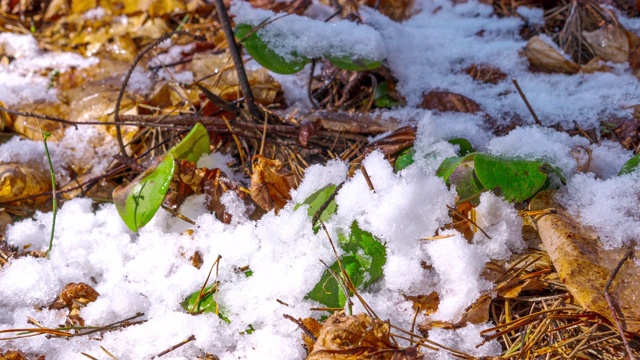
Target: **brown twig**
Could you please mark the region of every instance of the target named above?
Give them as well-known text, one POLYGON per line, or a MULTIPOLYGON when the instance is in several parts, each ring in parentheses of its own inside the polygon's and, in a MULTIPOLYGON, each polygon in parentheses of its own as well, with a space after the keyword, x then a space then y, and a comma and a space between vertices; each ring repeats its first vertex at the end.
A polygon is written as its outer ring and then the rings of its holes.
POLYGON ((196 339, 195 335, 191 334, 188 338, 177 344, 176 344, 165 350, 152 357, 152 359, 161 357, 171 352, 188 343, 192 341, 197 340, 196 339))
POLYGON ((613 271, 610 275, 608 280, 604 288, 604 294, 615 324, 621 337, 626 350, 628 355, 628 360, 635 360, 631 349, 627 340, 614 303, 614 299, 610 296, 609 289, 615 277, 616 277, 622 266, 633 254, 633 249, 628 249, 613 271))
POLYGON ((283 314, 284 318, 289 320, 296 324, 305 334, 311 338, 313 342, 317 342, 317 337, 300 321, 287 314, 283 314))
POLYGON ((236 70, 240 87, 242 91, 247 108, 252 115, 257 119, 261 119, 260 112, 256 105, 244 67, 238 46, 235 40, 235 38, 229 17, 226 10, 223 0, 215 0, 216 10, 218 14, 221 26, 225 34, 229 50, 233 60, 236 70))
POLYGON ((371 191, 375 193, 375 190, 369 175, 364 165, 361 164, 360 168, 363 175, 367 184, 371 191))
POLYGON ((528 109, 535 121, 536 125, 543 126, 543 125, 537 116, 522 90, 519 85, 517 81, 518 80, 512 79, 512 81, 518 92, 528 109))

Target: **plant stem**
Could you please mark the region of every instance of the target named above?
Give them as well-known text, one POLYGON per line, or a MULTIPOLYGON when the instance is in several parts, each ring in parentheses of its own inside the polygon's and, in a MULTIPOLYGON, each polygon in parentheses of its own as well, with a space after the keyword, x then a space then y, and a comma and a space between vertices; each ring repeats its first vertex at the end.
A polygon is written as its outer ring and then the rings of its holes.
POLYGON ((55 230, 56 219, 57 213, 57 198, 56 189, 55 176, 49 150, 48 148, 47 139, 51 134, 48 132, 42 132, 44 145, 49 167, 50 174, 52 187, 52 200, 53 212, 51 232, 48 250, 47 251, 47 259, 50 259, 50 255, 52 248, 55 230))

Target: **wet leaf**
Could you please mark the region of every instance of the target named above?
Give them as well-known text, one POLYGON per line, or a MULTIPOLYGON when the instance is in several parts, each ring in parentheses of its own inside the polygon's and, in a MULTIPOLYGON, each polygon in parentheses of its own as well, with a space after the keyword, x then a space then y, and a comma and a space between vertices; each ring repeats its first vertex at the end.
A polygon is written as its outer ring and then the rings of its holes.
POLYGON ((308 58, 292 53, 286 58, 273 51, 259 36, 259 30, 252 32, 253 26, 246 24, 238 24, 234 32, 236 37, 242 44, 251 57, 262 66, 274 72, 281 74, 292 74, 301 71, 309 61, 308 58))
POLYGON ((637 169, 640 164, 640 154, 637 154, 634 156, 626 162, 623 165, 618 174, 619 176, 622 175, 631 173, 637 169))
POLYGON ((457 146, 458 148, 457 150, 458 156, 465 156, 474 152, 473 146, 472 145, 467 139, 461 138, 453 138, 453 139, 446 140, 452 144, 457 146))
POLYGON ((56 299, 49 307, 51 309, 59 309, 68 308, 70 309, 79 305, 84 306, 91 302, 95 301, 100 294, 97 292, 90 286, 84 283, 69 283, 64 288, 56 299))
POLYGON ((283 166, 279 160, 272 160, 260 155, 255 155, 252 160, 252 172, 250 190, 251 197, 260 207, 267 211, 276 210, 276 213, 291 199, 290 190, 296 186, 294 173, 282 171, 283 166))
POLYGON ((539 190, 543 187, 547 179, 547 175, 542 169, 545 164, 543 161, 535 161, 515 159, 511 159, 485 154, 475 154, 474 162, 475 172, 482 185, 486 188, 491 190, 504 197, 507 201, 514 202, 521 202, 531 197, 539 190))
POLYGON ((231 323, 230 319, 226 315, 215 300, 214 297, 217 291, 217 283, 204 288, 201 295, 199 290, 187 296, 181 304, 182 308, 189 312, 191 314, 195 315, 203 313, 213 313, 218 315, 220 319, 221 319, 227 323, 231 323))
POLYGON ((454 112, 473 113, 481 111, 480 106, 473 100, 465 96, 447 91, 432 91, 424 96, 423 100, 419 107, 430 110, 433 110, 443 112, 454 112))
POLYGON ((148 169, 126 186, 116 188, 113 193, 113 199, 119 214, 125 223, 131 230, 135 232, 148 223, 153 217, 163 202, 169 188, 176 167, 174 158, 168 154, 161 158, 160 162, 148 169))
MULTIPOLYGON (((556 209, 556 213, 548 213, 537 218, 536 223, 541 238, 562 281, 578 303, 587 311, 594 311, 613 322, 612 314, 604 295, 604 288, 613 270, 618 264, 629 247, 625 246, 617 249, 605 249, 593 230, 584 226, 573 218, 555 201, 553 191, 540 192, 531 202, 529 210, 537 210, 556 209)), ((633 258, 626 261, 613 281, 610 289, 610 293, 617 304, 620 318, 624 330, 633 333, 640 333, 640 309, 637 305, 637 300, 640 296, 640 266, 633 258)))
POLYGON ((538 36, 533 36, 528 42, 524 50, 524 55, 526 56, 530 63, 532 70, 548 73, 555 73, 574 74, 578 72, 580 68, 578 64, 567 58, 555 47, 543 40, 538 36))
POLYGON ((400 154, 397 158, 394 165, 394 170, 397 172, 403 170, 409 166, 414 163, 415 150, 412 145, 412 147, 408 148, 400 153, 400 154))

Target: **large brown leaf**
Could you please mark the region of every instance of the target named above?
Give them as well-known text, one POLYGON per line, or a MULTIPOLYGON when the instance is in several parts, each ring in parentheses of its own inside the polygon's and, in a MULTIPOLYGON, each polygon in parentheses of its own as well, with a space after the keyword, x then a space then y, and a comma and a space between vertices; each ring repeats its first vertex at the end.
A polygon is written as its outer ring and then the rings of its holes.
POLYGON ((547 73, 555 73, 574 74, 578 72, 581 67, 573 61, 568 59, 553 46, 543 40, 538 36, 533 36, 528 42, 524 50, 524 55, 526 56, 530 63, 532 70, 547 73))
MULTIPOLYGON (((553 198, 554 192, 542 192, 533 199, 530 205, 531 210, 557 209, 555 213, 548 213, 537 218, 536 223, 542 241, 551 258, 560 277, 577 302, 586 310, 595 312, 613 322, 613 315, 606 301, 604 293, 604 288, 613 270, 629 248, 605 249, 592 229, 585 227, 569 215, 553 198)), ((633 333, 640 333, 640 307, 636 306, 640 295, 640 266, 635 260, 631 259, 624 263, 614 280, 609 290, 618 307, 619 316, 624 330, 633 333)))
POLYGON ((591 32, 582 31, 582 35, 593 49, 596 55, 605 61, 609 61, 617 63, 623 63, 628 61, 630 49, 629 48, 629 39, 625 30, 619 26, 613 25, 606 25, 599 29, 591 32))
MULTIPOLYGON (((12 202, 23 198, 41 194, 51 191, 51 181, 50 176, 47 170, 32 165, 13 163, 8 163, 4 164, 0 164, 0 202, 12 202)), ((44 196, 32 199, 25 203, 32 203, 46 200, 49 196, 44 196)))
POLYGON ((480 111, 481 109, 478 103, 468 97, 458 94, 446 91, 433 91, 423 96, 423 101, 419 107, 430 110, 434 110, 444 112, 453 112, 474 113, 480 111))

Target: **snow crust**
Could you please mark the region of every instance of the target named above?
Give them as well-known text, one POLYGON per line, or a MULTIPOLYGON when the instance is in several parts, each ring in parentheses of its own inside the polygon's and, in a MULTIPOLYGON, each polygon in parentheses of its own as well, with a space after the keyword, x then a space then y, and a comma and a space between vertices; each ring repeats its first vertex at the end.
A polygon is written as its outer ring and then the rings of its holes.
MULTIPOLYGON (((493 287, 480 276, 486 261, 504 259, 527 248, 521 234, 522 222, 513 206, 491 193, 482 194, 477 210, 477 224, 490 234, 491 239, 478 232, 471 243, 453 229, 443 233, 444 239, 426 240, 448 221, 447 206, 454 206, 455 194, 434 173, 442 160, 457 153, 447 139, 466 137, 477 150, 494 154, 544 160, 561 169, 569 182, 558 194, 559 201, 586 224, 594 227, 608 248, 630 243, 640 237, 640 173, 616 177, 621 165, 633 155, 615 142, 590 143, 587 139, 536 126, 522 126, 496 138, 479 114, 439 114, 416 108, 426 91, 447 90, 471 97, 500 124, 518 118, 529 119, 529 113, 508 79, 492 86, 475 82, 462 70, 472 64, 491 64, 517 79, 544 124, 595 126, 603 117, 627 114, 626 106, 638 103, 638 82, 625 65, 615 65, 612 73, 565 75, 531 74, 519 53, 526 43, 518 35, 522 18, 495 18, 490 7, 474 1, 456 5, 444 0, 418 0, 419 13, 399 24, 365 7, 360 10, 368 26, 342 22, 325 23, 306 17, 291 16, 274 21, 259 34, 283 55, 295 48, 309 56, 354 54, 387 61, 409 106, 379 113, 381 117, 399 119, 418 128, 415 164, 396 174, 380 152, 372 152, 363 162, 375 189, 370 190, 360 169, 349 179, 347 163, 335 161, 309 167, 300 186, 291 193, 293 200, 276 216, 272 211, 257 222, 247 218, 250 211, 236 195, 228 192, 221 200, 233 216, 232 224, 223 224, 206 210, 204 196, 190 197, 179 211, 197 222, 194 227, 161 210, 137 235, 126 229, 112 204, 95 205, 82 197, 66 202, 59 211, 51 260, 26 257, 10 261, 0 272, 0 330, 25 327, 30 316, 49 328, 65 322, 66 311, 46 308, 69 282, 86 282, 102 294, 80 312, 90 326, 106 325, 143 312, 146 322, 98 336, 63 339, 37 337, 3 342, 3 346, 58 359, 85 359, 81 352, 101 357, 101 345, 119 358, 148 358, 194 334, 196 340, 170 353, 169 359, 191 359, 207 351, 225 359, 302 359, 305 355, 297 326, 281 316, 285 313, 297 318, 321 316, 316 303, 304 298, 325 271, 319 259, 331 264, 335 258, 325 232, 314 234, 304 205, 296 211, 293 206, 327 184, 345 183, 336 197, 338 212, 326 223, 330 237, 337 240, 338 231, 348 232, 353 220, 386 244, 387 260, 383 278, 361 294, 380 317, 408 330, 414 313, 405 296, 437 292, 442 302, 430 320, 458 322, 467 306, 493 287), (232 323, 227 324, 213 314, 189 315, 179 306, 186 296, 199 289, 219 254, 221 258, 217 280, 221 282, 216 299, 232 323), (189 259, 197 250, 205 260, 198 270, 189 259), (247 278, 238 268, 248 265, 254 274, 247 278)), ((20 60, 0 69, 0 99, 10 106, 21 100, 55 100, 55 95, 41 71, 93 65, 97 59, 82 59, 70 54, 43 54, 31 36, 0 34, 0 48, 20 60)), ((97 175, 105 170, 117 150, 114 140, 93 128, 68 129, 61 140, 49 145, 55 167, 87 163, 97 175)), ((470 325, 456 330, 431 329, 429 339, 475 356, 499 355, 501 346, 493 340, 478 348, 480 332, 491 324, 470 325)), ((39 213, 8 228, 5 238, 12 245, 45 251, 52 222, 52 213, 39 213)), ((0 162, 22 161, 46 166, 42 143, 14 138, 0 146, 0 162)), ((235 1, 232 8, 237 21, 255 25, 276 15, 235 1)), ((230 159, 217 153, 201 158, 197 166, 218 167, 238 181, 246 181, 242 174, 233 174, 226 164, 230 159)), ((305 82, 295 80, 283 88, 293 108, 306 100, 305 82)), ((136 69, 129 88, 144 92, 151 88, 148 74, 136 69)), ((524 8, 517 12, 531 23, 540 23, 541 12, 524 8)), ((169 62, 187 48, 172 47, 159 62, 169 62)), ((449 356, 441 351, 433 355, 443 360, 449 356)), ((317 3, 312 8, 317 15, 323 8, 317 3)), ((365 311, 357 301, 353 311, 365 311)))

